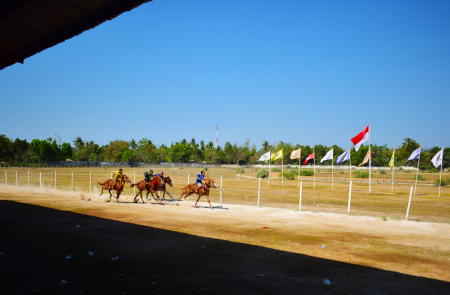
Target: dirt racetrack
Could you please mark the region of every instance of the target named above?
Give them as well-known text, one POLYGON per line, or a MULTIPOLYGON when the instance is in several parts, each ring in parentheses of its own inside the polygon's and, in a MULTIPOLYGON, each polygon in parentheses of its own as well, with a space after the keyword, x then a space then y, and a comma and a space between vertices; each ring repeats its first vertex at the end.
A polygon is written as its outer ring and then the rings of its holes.
POLYGON ((192 200, 180 202, 168 199, 163 205, 153 202, 133 204, 131 196, 122 198, 120 203, 105 203, 105 198, 92 194, 46 190, 0 185, 0 294, 11 294, 252 294, 450 294, 450 228, 449 224, 408 221, 384 220, 379 218, 326 213, 316 213, 236 205, 213 204, 214 209, 210 210, 205 200, 201 200, 199 208, 194 208, 192 200), (324 284, 324 278, 331 283, 324 284))

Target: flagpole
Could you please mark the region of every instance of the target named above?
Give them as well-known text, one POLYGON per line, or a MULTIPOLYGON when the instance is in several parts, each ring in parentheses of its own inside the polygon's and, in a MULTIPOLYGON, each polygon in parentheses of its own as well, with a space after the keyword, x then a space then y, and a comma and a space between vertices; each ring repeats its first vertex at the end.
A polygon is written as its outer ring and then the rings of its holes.
POLYGON ((333 173, 334 173, 333 169, 333 165, 334 159, 333 160, 334 156, 334 151, 333 149, 332 164, 332 191, 334 188, 334 180, 333 173))
POLYGON ((316 187, 316 174, 315 170, 316 172, 315 161, 315 151, 313 146, 313 159, 314 163, 313 161, 314 167, 314 190, 316 187))
POLYGON ((349 175, 350 179, 350 183, 352 180, 352 173, 351 169, 352 171, 351 162, 351 153, 349 150, 349 159, 350 157, 349 161, 350 159, 349 163, 350 167, 349 165, 350 171, 349 170, 350 177, 349 175))
POLYGON ((284 171, 283 166, 284 168, 283 163, 283 155, 282 157, 282 187, 284 187, 284 182, 283 169, 284 171))
POLYGON ((299 165, 298 180, 298 185, 300 188, 300 182, 301 172, 300 168, 301 156, 301 151, 300 149, 299 161, 299 165))
POLYGON ((369 194, 371 194, 371 146, 370 142, 371 134, 370 123, 369 126, 369 194))
POLYGON ((442 156, 441 167, 440 174, 439 189, 439 198, 441 195, 441 188, 442 182, 441 184, 442 180, 442 169, 443 165, 444 153, 444 147, 443 145, 442 152, 442 156))
POLYGON ((416 190, 418 177, 419 165, 420 159, 421 149, 420 149, 418 161, 417 166, 416 179, 414 191, 414 195, 416 195, 416 190))
MULTIPOLYGON (((393 164, 391 168, 392 168, 392 173, 391 171, 392 176, 391 187, 391 194, 393 194, 394 177, 395 159, 394 154, 393 154, 394 160, 393 164)), ((395 145, 394 147, 394 151, 393 153, 395 153, 395 145)))
POLYGON ((269 149, 269 171, 268 184, 268 188, 270 185, 270 171, 271 157, 271 152, 269 149))

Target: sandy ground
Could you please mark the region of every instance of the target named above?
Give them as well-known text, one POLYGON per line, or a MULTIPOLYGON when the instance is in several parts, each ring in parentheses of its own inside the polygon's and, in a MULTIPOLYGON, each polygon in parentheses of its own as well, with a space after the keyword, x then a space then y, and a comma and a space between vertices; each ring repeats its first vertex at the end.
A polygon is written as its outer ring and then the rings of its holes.
POLYGON ((327 213, 314 213, 310 212, 213 203, 211 210, 205 198, 201 200, 198 207, 194 207, 193 197, 188 201, 165 200, 161 204, 149 199, 145 204, 132 202, 132 197, 121 197, 118 204, 114 199, 110 202, 104 202, 107 198, 94 193, 70 192, 54 190, 0 185, 0 199, 30 204, 110 219, 199 236, 259 246, 364 266, 406 274, 450 282, 450 225, 446 224, 410 221, 384 220, 380 218, 327 213))

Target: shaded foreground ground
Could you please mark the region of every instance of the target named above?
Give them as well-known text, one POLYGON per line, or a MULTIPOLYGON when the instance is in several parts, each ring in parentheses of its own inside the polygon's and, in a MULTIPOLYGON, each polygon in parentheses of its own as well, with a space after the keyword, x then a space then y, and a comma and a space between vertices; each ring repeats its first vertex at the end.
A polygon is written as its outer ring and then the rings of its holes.
POLYGON ((444 294, 450 291, 448 225, 377 220, 373 218, 290 212, 286 210, 259 209, 242 206, 217 206, 213 211, 204 207, 193 208, 191 202, 167 202, 163 205, 151 204, 135 204, 126 199, 121 204, 105 203, 103 199, 92 195, 60 194, 56 191, 40 193, 12 189, 0 194, 0 255, 1 294, 41 293, 63 294, 140 294, 144 293, 177 294, 295 294, 350 294, 383 294, 387 293, 432 294, 444 294), (323 285, 323 279, 328 279, 332 285, 323 285), (60 284, 61 280, 66 280, 68 284, 60 284))

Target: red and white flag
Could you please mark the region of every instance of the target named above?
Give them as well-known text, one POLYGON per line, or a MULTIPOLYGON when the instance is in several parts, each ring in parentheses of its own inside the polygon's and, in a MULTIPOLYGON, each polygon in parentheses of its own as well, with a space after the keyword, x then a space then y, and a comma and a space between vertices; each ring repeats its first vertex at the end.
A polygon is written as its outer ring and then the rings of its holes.
POLYGON ((309 155, 303 163, 304 163, 305 166, 309 160, 314 159, 314 152, 313 154, 309 154, 309 155))
POLYGON ((358 151, 362 143, 363 143, 369 139, 370 135, 369 128, 369 124, 365 129, 356 136, 350 140, 352 141, 355 148, 355 151, 358 151))

